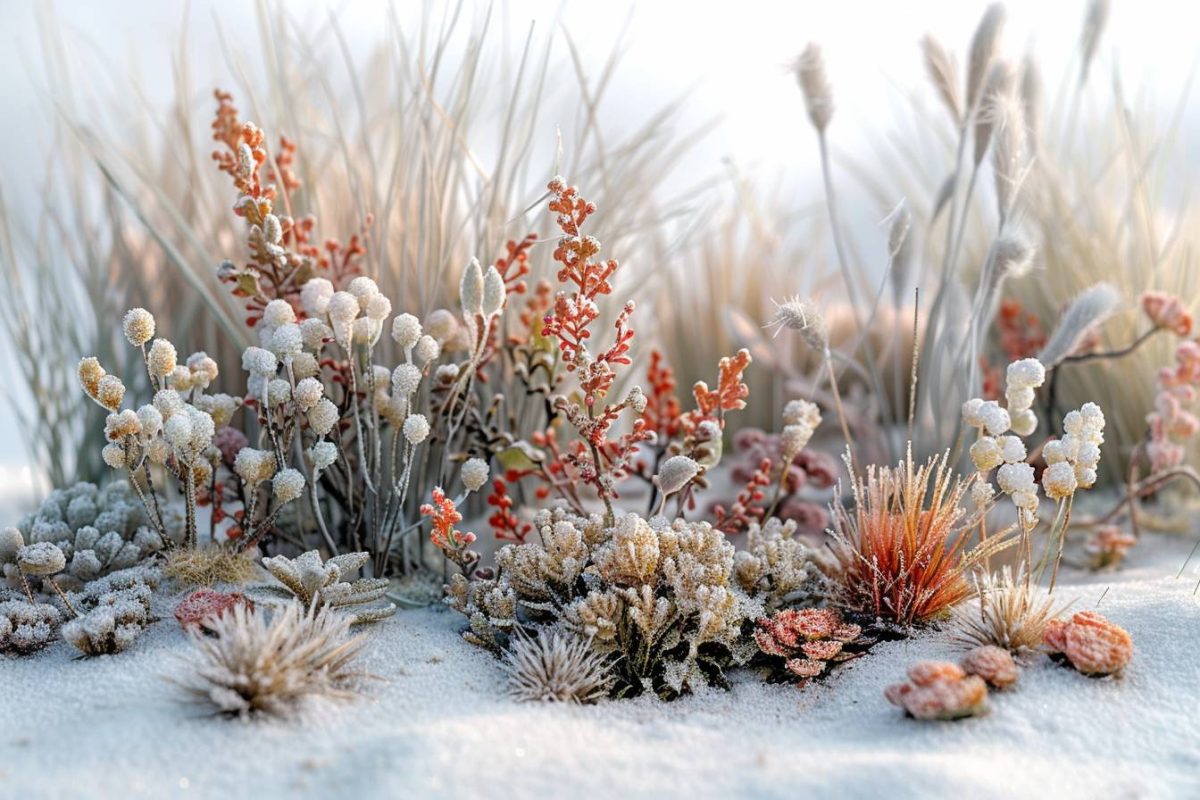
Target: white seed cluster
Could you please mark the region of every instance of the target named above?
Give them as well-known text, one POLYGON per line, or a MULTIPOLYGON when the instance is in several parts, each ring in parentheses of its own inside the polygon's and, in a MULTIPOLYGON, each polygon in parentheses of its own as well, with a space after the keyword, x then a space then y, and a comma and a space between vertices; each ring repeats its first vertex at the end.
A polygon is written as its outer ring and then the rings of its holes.
POLYGON ((1102 411, 1098 405, 1088 402, 1076 411, 1071 411, 1064 419, 1064 436, 1059 440, 1046 443, 1043 449, 1043 455, 1048 465, 1042 476, 1042 486, 1048 497, 1058 500, 1071 496, 1078 488, 1090 488, 1096 481, 1105 421, 1102 411))
POLYGON ((471 458, 464 463, 460 471, 460 476, 463 484, 468 492, 474 492, 481 488, 487 481, 489 474, 489 468, 487 462, 481 458, 471 458))

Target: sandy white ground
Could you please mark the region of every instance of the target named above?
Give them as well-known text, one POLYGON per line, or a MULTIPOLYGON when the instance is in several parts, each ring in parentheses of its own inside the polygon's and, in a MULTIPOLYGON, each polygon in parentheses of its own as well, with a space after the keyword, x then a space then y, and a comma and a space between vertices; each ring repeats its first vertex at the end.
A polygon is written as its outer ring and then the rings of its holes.
POLYGON ((1067 586, 1062 596, 1079 598, 1075 608, 1095 606, 1133 633, 1138 653, 1123 680, 1091 680, 1041 658, 1027 669, 1016 691, 994 696, 989 716, 955 723, 921 723, 906 719, 881 696, 913 660, 953 655, 944 637, 934 631, 904 642, 882 643, 867 657, 845 667, 829 682, 803 690, 761 684, 753 674, 741 673, 731 692, 711 691, 666 705, 650 697, 583 708, 519 704, 502 696, 503 676, 493 659, 458 639, 459 616, 439 609, 407 611, 375 628, 368 667, 384 679, 368 698, 354 705, 317 709, 292 722, 242 722, 209 717, 176 701, 176 690, 164 679, 188 650, 172 618, 156 623, 130 652, 80 661, 63 642, 31 658, 0 660, 0 797, 45 798, 129 797, 378 798, 461 797, 869 797, 1200 797, 1200 717, 1196 702, 1200 679, 1200 603, 1191 580, 1175 580, 1184 543, 1162 540, 1124 572, 1067 586))

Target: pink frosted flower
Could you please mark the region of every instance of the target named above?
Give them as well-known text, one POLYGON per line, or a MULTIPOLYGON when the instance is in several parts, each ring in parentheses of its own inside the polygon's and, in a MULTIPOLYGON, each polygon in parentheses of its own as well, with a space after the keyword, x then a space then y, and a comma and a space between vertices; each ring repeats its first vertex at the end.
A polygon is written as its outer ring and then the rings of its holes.
POLYGON ((1147 291, 1142 294, 1140 298, 1142 309, 1155 327, 1170 330, 1180 337, 1186 337, 1191 334, 1193 327, 1193 317, 1176 296, 1160 291, 1147 291))

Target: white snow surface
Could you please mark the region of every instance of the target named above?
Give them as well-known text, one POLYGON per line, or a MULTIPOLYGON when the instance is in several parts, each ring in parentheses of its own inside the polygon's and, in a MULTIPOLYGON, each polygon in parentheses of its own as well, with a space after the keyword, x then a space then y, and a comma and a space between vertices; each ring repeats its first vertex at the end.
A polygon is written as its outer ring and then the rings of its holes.
POLYGON ((0 659, 0 798, 479 798, 824 797, 857 798, 959 797, 1119 798, 1200 797, 1200 598, 1193 593, 1196 578, 1174 578, 1186 548, 1182 541, 1166 539, 1135 549, 1130 568, 1114 575, 1072 578, 1059 592, 1077 610, 1094 607, 1132 632, 1137 652, 1123 679, 1089 679, 1038 656, 1012 691, 993 694, 989 715, 950 723, 913 721, 885 701, 882 691, 918 659, 956 657, 944 631, 926 631, 906 641, 880 643, 866 657, 843 666, 827 681, 804 689, 762 683, 754 672, 735 672, 733 691, 708 690, 669 704, 650 697, 578 707, 517 703, 504 694, 504 677, 494 658, 458 638, 462 617, 444 609, 409 610, 368 629, 372 639, 365 666, 381 678, 359 703, 314 708, 291 720, 230 720, 179 702, 179 691, 164 677, 178 672, 189 649, 164 600, 159 620, 128 652, 82 660, 62 641, 36 656, 0 659))

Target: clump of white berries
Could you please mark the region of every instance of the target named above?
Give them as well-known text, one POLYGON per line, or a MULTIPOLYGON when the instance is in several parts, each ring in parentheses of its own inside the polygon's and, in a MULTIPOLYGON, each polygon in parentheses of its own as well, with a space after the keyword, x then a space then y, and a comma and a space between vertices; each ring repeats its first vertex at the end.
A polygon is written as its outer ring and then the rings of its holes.
POLYGON ((487 462, 481 458, 472 458, 465 461, 459 473, 464 486, 468 492, 474 492, 481 488, 487 481, 489 474, 489 468, 487 462))
POLYGON ((1078 410, 1069 412, 1064 419, 1065 433, 1061 440, 1047 442, 1043 449, 1043 455, 1048 465, 1042 476, 1042 485, 1047 497, 1058 500, 1071 496, 1077 488, 1090 488, 1096 481, 1105 421, 1102 410, 1094 403, 1088 402, 1078 410))

